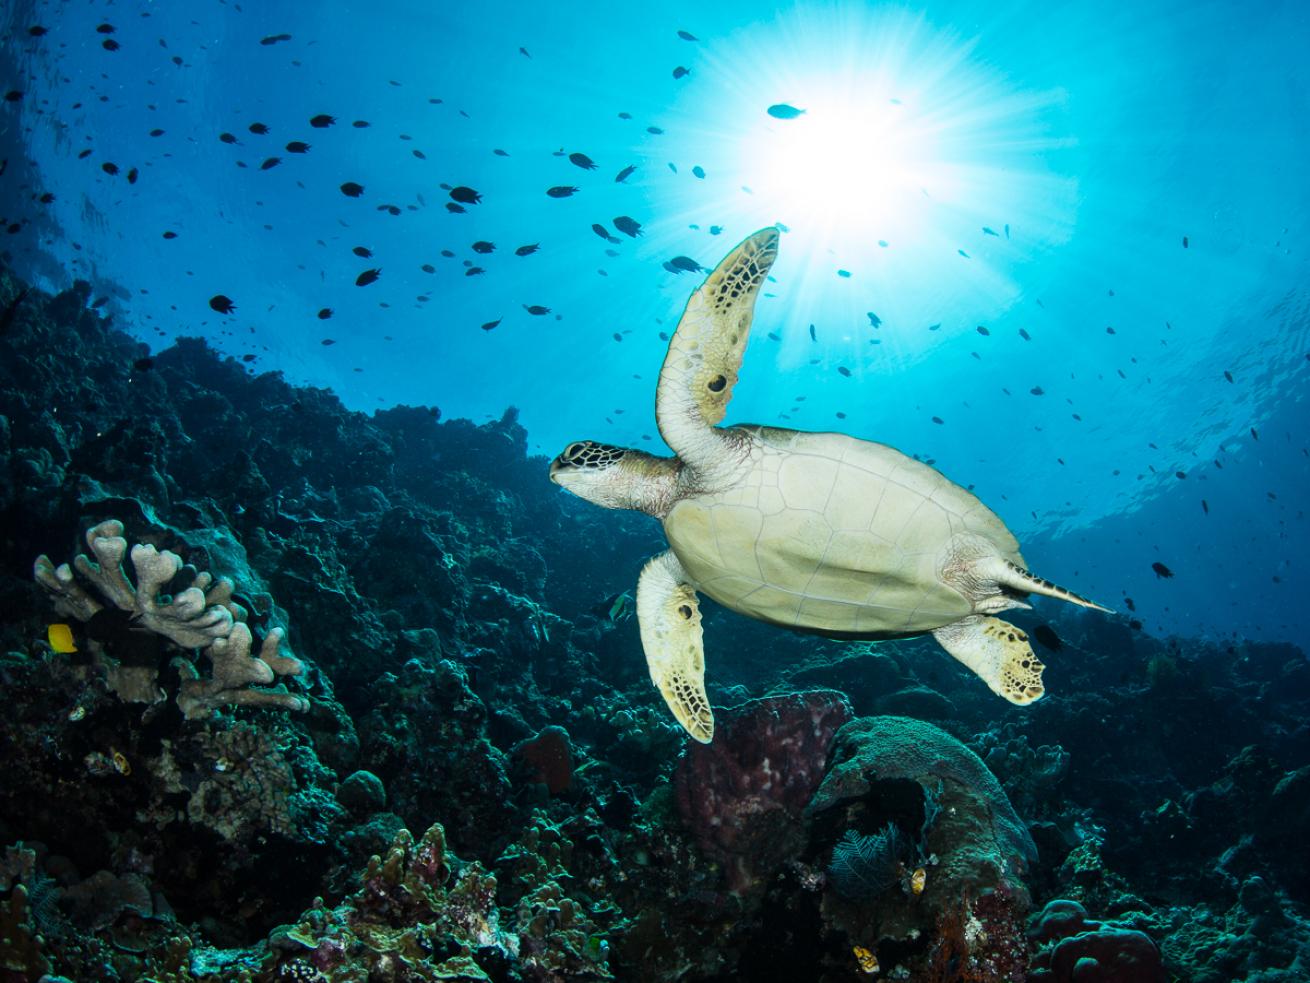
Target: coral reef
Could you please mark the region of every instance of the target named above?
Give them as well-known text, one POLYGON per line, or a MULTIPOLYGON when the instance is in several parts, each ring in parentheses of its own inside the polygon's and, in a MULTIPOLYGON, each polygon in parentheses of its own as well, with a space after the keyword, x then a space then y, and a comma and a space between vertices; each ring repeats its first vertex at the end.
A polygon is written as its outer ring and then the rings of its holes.
POLYGON ((52 298, 0 271, 0 310, 9 311, 0 370, 0 722, 7 779, 0 794, 0 979, 168 981, 621 979, 649 983, 785 978, 829 982, 875 978, 975 983, 1147 973, 1202 983, 1289 983, 1309 976, 1310 663, 1292 646, 1149 637, 1126 620, 1060 613, 1063 683, 1030 708, 1001 706, 928 639, 880 645, 798 637, 705 605, 717 693, 732 697, 712 745, 689 744, 647 683, 636 623, 611 614, 647 556, 662 548, 658 527, 638 517, 577 507, 552 489, 513 412, 477 426, 424 406, 351 413, 328 391, 290 385, 185 338, 154 355, 98 313, 83 282, 52 298), (1030 899, 1049 906, 1026 927, 1030 899))
POLYGON ((832 738, 851 715, 844 696, 834 691, 816 691, 751 701, 718 717, 719 737, 711 744, 687 748, 673 779, 680 813, 706 853, 723 863, 729 888, 740 895, 752 890, 798 852, 803 843, 799 818, 822 778, 832 738))

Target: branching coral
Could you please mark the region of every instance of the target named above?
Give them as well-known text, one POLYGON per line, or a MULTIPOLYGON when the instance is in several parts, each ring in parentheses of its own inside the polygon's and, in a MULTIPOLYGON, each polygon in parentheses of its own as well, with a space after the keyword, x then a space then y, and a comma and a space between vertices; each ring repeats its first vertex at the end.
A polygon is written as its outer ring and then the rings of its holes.
MULTIPOLYGON (((246 611, 233 600, 234 585, 226 578, 215 579, 206 571, 197 572, 191 585, 173 595, 165 592, 184 566, 180 555, 142 543, 128 549, 123 523, 109 519, 88 529, 85 536, 91 555, 79 554, 71 564, 54 565, 44 553, 34 562, 34 579, 51 595, 57 613, 90 624, 111 611, 126 613, 128 630, 161 636, 183 650, 201 649, 213 665, 211 677, 203 678, 193 661, 179 655, 174 661, 184 678, 176 701, 187 719, 203 719, 220 707, 238 705, 274 706, 290 710, 307 710, 309 701, 280 687, 263 689, 280 677, 298 676, 304 670, 300 660, 279 652, 285 632, 276 627, 265 636, 257 656, 252 656, 253 636, 245 621, 246 611), (130 557, 135 575, 135 584, 123 570, 123 558, 130 557), (83 585, 83 580, 96 590, 103 602, 83 585)), ((153 682, 143 689, 153 693, 153 682)))

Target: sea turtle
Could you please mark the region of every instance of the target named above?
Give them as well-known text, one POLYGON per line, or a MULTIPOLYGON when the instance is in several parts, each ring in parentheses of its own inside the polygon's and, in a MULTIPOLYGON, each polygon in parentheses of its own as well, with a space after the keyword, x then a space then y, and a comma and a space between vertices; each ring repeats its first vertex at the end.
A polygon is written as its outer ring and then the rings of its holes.
POLYGON ((660 433, 677 456, 665 458, 589 440, 571 442, 549 467, 552 481, 599 506, 641 510, 661 520, 671 549, 646 563, 637 585, 637 616, 650 675, 678 721, 696 741, 708 743, 713 737, 713 714, 706 695, 698 590, 743 616, 837 639, 890 639, 931 633, 947 652, 981 677, 994 692, 1015 704, 1029 704, 1043 695, 1043 668, 1022 630, 992 615, 1008 609, 1030 607, 1023 599, 1034 592, 1104 611, 1110 610, 1027 572, 1014 535, 980 500, 931 467, 885 445, 833 432, 812 433, 757 425, 715 426, 723 419, 746 347, 756 299, 777 253, 779 231, 771 226, 748 237, 725 258, 690 298, 669 346, 657 385, 656 412, 660 433))

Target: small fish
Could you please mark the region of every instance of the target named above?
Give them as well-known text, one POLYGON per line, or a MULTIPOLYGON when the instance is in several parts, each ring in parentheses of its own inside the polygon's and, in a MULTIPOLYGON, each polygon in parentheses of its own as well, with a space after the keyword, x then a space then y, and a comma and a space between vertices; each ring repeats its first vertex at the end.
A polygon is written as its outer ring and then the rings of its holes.
POLYGON ((335 339, 327 338, 321 340, 320 344, 325 347, 329 347, 336 344, 335 339))
POLYGON ((882 323, 882 319, 872 311, 866 313, 872 327, 876 329, 880 327, 882 323))
POLYGON ((261 122, 255 122, 250 124, 248 128, 249 132, 258 135, 266 135, 269 131, 269 127, 261 122))
POLYGON ((808 329, 812 342, 817 342, 816 327, 812 322, 808 329))
POLYGON ((630 120, 633 118, 631 113, 622 111, 617 114, 619 119, 626 120, 630 120))
POLYGON ((1138 619, 1129 619, 1129 625, 1131 629, 1140 631, 1143 627, 1143 623, 1138 619))
POLYGON ((521 55, 530 59, 532 57, 525 47, 520 46, 518 50, 521 55))
POLYGON ((515 255, 522 257, 530 255, 538 251, 540 247, 540 243, 529 244, 523 245, 515 249, 515 255))
POLYGON ((269 170, 279 165, 282 160, 278 157, 277 156, 267 158, 261 163, 260 168, 262 170, 269 170))
POLYGON ((509 157, 508 151, 498 148, 493 149, 493 154, 497 156, 504 157, 509 157))
POLYGON ((964 258, 971 258, 969 254, 962 249, 957 249, 957 253, 964 258))
POLYGON ((692 166, 692 174, 699 179, 705 179, 706 174, 703 168, 699 165, 692 166))
POLYGON ((1155 573, 1158 579, 1168 579, 1174 576, 1173 572, 1164 564, 1158 561, 1152 563, 1152 569, 1155 573))
POLYGON ((380 278, 381 268, 364 270, 356 279, 355 284, 362 287, 376 282, 380 278))
POLYGON ((1124 600, 1126 605, 1129 610, 1134 612, 1136 611, 1135 602, 1131 597, 1125 596, 1124 600))
POLYGON ((467 210, 460 204, 453 202, 448 202, 444 204, 446 209, 449 213, 456 214, 461 214, 466 213, 467 210))
POLYGON ((616 243, 620 241, 616 237, 612 236, 606 228, 599 223, 593 223, 591 227, 593 232, 598 236, 608 242, 616 243))
POLYGON ((476 204, 481 202, 482 198, 482 194, 470 187, 464 186, 457 186, 449 190, 449 196, 453 201, 465 204, 476 204))
POLYGON ((472 244, 473 251, 482 254, 489 254, 495 251, 495 244, 489 241, 477 241, 472 244))
POLYGON ((1004 236, 1007 240, 1010 239, 1010 228, 1009 224, 1005 224, 1003 228, 1004 232, 1004 236))
POLYGON ((1223 374, 1226 380, 1230 383, 1234 383, 1233 377, 1230 371, 1224 370, 1223 374))
POLYGON ((321 320, 326 320, 331 318, 334 312, 333 309, 324 307, 317 312, 317 318, 321 320))
POLYGON ((1182 248, 1186 249, 1189 248, 1189 238, 1185 234, 1182 238, 1182 248))
POLYGON ((686 30, 679 29, 677 32, 677 36, 685 41, 694 42, 698 40, 698 38, 686 30))
POLYGON ((921 895, 926 885, 926 868, 921 866, 915 869, 910 876, 909 883, 910 891, 912 895, 917 896, 921 895))
POLYGON ((653 135, 662 135, 665 131, 661 128, 657 126, 649 126, 646 128, 646 132, 653 135))
POLYGON ((352 251, 355 255, 361 258, 371 258, 373 254, 371 250, 366 247, 361 246, 357 246, 352 248, 352 251))
POLYGON ((789 120, 797 118, 807 111, 784 103, 772 105, 766 110, 767 114, 777 119, 784 120, 789 120))
POLYGON ((844 366, 839 366, 837 370, 842 376, 847 377, 851 377, 852 374, 850 369, 844 366))
POLYGON ((331 126, 336 122, 336 118, 327 114, 317 114, 309 120, 311 127, 320 128, 326 128, 331 126))
POLYGON ((302 154, 307 153, 310 149, 310 145, 302 141, 291 141, 285 145, 285 150, 290 153, 295 153, 302 154))
POLYGON ((982 232, 987 235, 998 236, 997 232, 989 227, 982 227, 982 232))
POLYGON ((984 326, 980 325, 975 328, 979 334, 983 336, 990 336, 990 330, 984 326))
POLYGON ((163 238, 169 240, 177 238, 177 233, 170 230, 168 230, 161 234, 163 238))
POLYGON ((119 50, 120 46, 118 42, 112 38, 108 38, 102 42, 102 48, 108 51, 114 51, 119 50))
POLYGON ((1033 629, 1032 634, 1040 644, 1049 650, 1055 652, 1061 651, 1063 643, 1055 631, 1048 624, 1040 624, 1033 629))
POLYGON ((838 269, 836 274, 840 277, 845 278, 850 278, 852 275, 850 271, 843 269, 838 269))
POLYGON ((106 162, 101 165, 102 171, 112 176, 116 175, 119 171, 117 165, 111 162, 106 162))
POLYGON ((213 310, 221 314, 230 315, 237 309, 235 303, 225 295, 219 294, 210 298, 209 305, 213 310))
POLYGON ((497 319, 492 321, 486 322, 480 325, 481 330, 490 331, 497 327, 501 322, 502 319, 497 319))
POLYGON ((1030 390, 1030 394, 1036 396, 1041 396, 1045 394, 1043 389, 1039 386, 1035 386, 1030 390))
POLYGON ((522 305, 529 314, 536 316, 542 316, 551 313, 551 309, 541 305, 522 305))
POLYGON ((48 29, 40 25, 34 25, 28 28, 28 35, 34 37, 39 37, 48 33, 48 29))
POLYGON ((1208 501, 1202 498, 1201 504, 1204 514, 1208 515, 1209 511, 1208 501))
POLYGON ((219 136, 220 141, 229 144, 234 144, 238 143, 238 139, 232 134, 228 132, 221 132, 219 136))
POLYGON ((356 182, 350 181, 340 184, 340 191, 345 195, 349 197, 360 197, 364 191, 364 186, 356 182))
POLYGON ((569 197, 581 190, 575 186, 553 186, 545 192, 550 197, 558 199, 569 197))
POLYGON ((702 272, 706 269, 690 257, 679 255, 670 260, 666 265, 674 267, 677 271, 698 272, 702 272))
POLYGON ((634 238, 642 234, 642 225, 638 222, 630 217, 626 216, 618 216, 612 219, 614 227, 630 237, 634 238))
POLYGON ((672 76, 675 80, 683 78, 690 74, 690 70, 682 66, 676 66, 672 73, 672 76))
POLYGON ((485 273, 485 269, 478 266, 470 266, 465 271, 465 277, 481 275, 485 273))
POLYGON ((587 155, 579 152, 575 152, 568 155, 570 162, 582 169, 591 170, 597 169, 598 165, 587 155))
POLYGON ((616 183, 622 183, 630 176, 634 173, 637 168, 636 165, 628 165, 619 172, 614 179, 616 183))
POLYGON ((1024 329, 1020 328, 1018 332, 1021 338, 1026 341, 1030 341, 1031 337, 1028 332, 1024 329))
POLYGON ((260 44, 266 46, 270 46, 281 42, 290 41, 293 35, 286 33, 279 34, 266 36, 261 39, 260 44))
POLYGON ((868 948, 861 946, 854 946, 853 953, 857 961, 860 971, 866 975, 870 975, 877 974, 880 970, 880 964, 875 954, 868 948))

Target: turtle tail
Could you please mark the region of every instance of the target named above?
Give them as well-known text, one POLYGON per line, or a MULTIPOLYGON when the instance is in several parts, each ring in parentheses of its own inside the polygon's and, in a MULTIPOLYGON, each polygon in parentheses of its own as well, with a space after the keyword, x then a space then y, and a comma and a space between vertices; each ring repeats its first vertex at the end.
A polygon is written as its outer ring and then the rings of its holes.
POLYGON ((1111 609, 1096 603, 1052 582, 1035 576, 1023 568, 1007 560, 997 558, 992 562, 988 563, 986 573, 994 579, 997 584, 1020 592, 1037 594, 1067 601, 1088 608, 1108 613, 1115 613, 1111 609))

